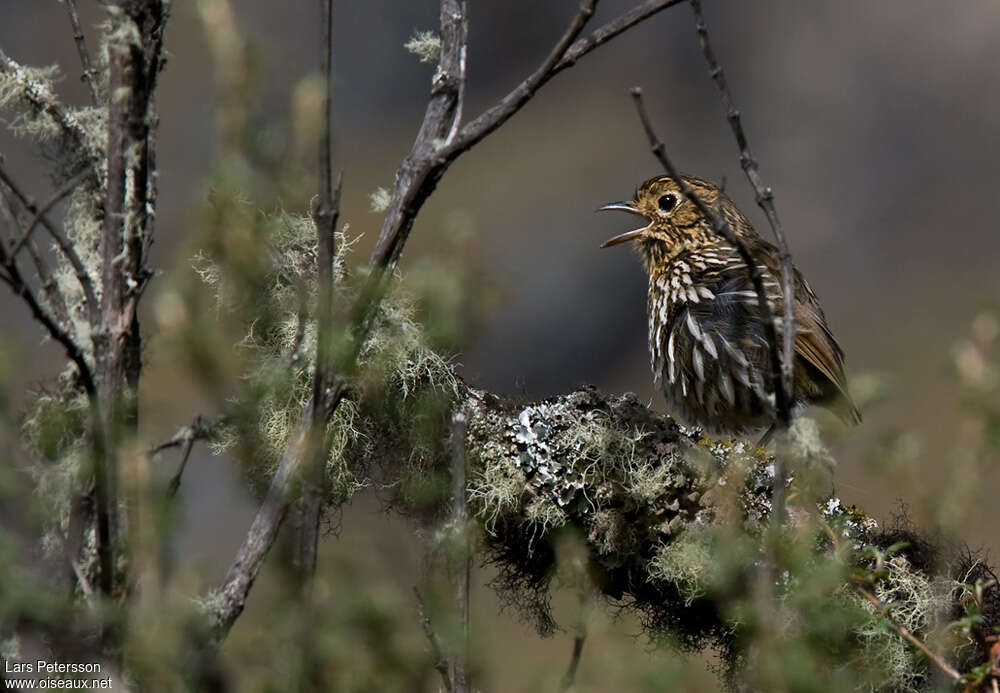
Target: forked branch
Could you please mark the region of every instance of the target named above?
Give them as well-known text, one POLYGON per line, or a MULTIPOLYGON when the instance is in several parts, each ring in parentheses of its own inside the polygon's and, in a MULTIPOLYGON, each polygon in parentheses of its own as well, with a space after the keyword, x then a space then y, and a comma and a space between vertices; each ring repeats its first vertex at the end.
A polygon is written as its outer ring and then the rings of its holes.
MULTIPOLYGON (((468 26, 465 3, 458 0, 440 0, 441 50, 422 124, 410 152, 399 167, 388 210, 369 262, 369 277, 356 300, 350 316, 355 358, 365 341, 388 287, 392 269, 398 260, 418 212, 452 162, 514 115, 549 79, 591 51, 667 7, 679 4, 680 0, 656 0, 644 2, 584 38, 577 39, 593 13, 598 0, 584 0, 567 29, 541 66, 492 108, 466 126, 461 128, 461 114, 466 75, 468 26)), ((309 448, 306 441, 314 407, 311 400, 301 414, 299 424, 293 432, 272 481, 266 498, 220 588, 215 592, 217 637, 222 640, 242 611, 248 594, 295 496, 291 488, 309 448)), ((346 373, 337 373, 332 380, 324 403, 331 416, 344 394, 346 373)))

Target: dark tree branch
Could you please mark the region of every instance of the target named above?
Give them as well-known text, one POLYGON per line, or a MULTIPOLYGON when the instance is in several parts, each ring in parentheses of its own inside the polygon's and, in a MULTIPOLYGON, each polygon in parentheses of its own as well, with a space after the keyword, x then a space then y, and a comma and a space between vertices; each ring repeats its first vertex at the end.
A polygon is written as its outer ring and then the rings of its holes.
POLYGON ((190 425, 182 427, 170 438, 148 449, 147 454, 152 457, 168 449, 184 446, 190 438, 196 441, 209 439, 219 427, 227 422, 229 417, 225 415, 207 420, 203 416, 197 415, 190 425))
POLYGON ((73 36, 83 70, 82 79, 88 86, 94 106, 98 107, 102 106, 97 87, 97 72, 93 69, 85 38, 79 18, 76 0, 62 0, 66 7, 73 29, 73 36))
POLYGON ((458 137, 450 147, 458 151, 466 150, 498 128, 530 100, 542 85, 554 76, 556 67, 562 60, 573 43, 593 16, 598 0, 583 0, 563 35, 540 66, 513 90, 492 107, 461 129, 458 137))
POLYGON ((322 509, 327 487, 325 469, 327 454, 323 444, 326 425, 334 410, 327 406, 331 390, 335 387, 336 375, 333 371, 331 348, 332 344, 334 280, 333 269, 342 184, 342 174, 333 188, 331 153, 332 85, 332 0, 320 0, 322 12, 321 59, 324 82, 324 120, 321 132, 318 166, 319 200, 314 215, 317 237, 317 347, 313 380, 312 411, 308 466, 305 472, 305 486, 301 503, 297 562, 300 578, 305 586, 310 584, 316 568, 322 509))
POLYGON ((449 663, 443 652, 440 640, 427 613, 425 604, 419 590, 415 587, 414 592, 417 605, 418 617, 425 635, 429 642, 433 659, 433 667, 440 674, 444 688, 447 693, 453 693, 453 687, 449 663))
POLYGON ((573 648, 569 665, 561 686, 561 691, 567 691, 571 689, 575 681, 576 674, 578 669, 587 635, 585 626, 581 623, 574 633, 573 648))
POLYGON ((7 255, 6 251, 0 248, 0 263, 6 271, 6 275, 0 274, 0 279, 6 283, 16 295, 20 296, 28 306, 33 316, 45 329, 53 340, 59 343, 64 349, 68 357, 77 367, 83 387, 89 396, 96 394, 96 388, 90 367, 81 349, 67 332, 61 328, 41 305, 23 279, 15 262, 7 255))
POLYGON ((723 107, 739 148, 741 165, 755 193, 757 203, 764 212, 774 235, 780 254, 784 303, 783 328, 783 349, 781 367, 784 406, 778 406, 778 424, 785 429, 790 425, 793 390, 795 328, 794 319, 794 271, 790 252, 774 205, 772 189, 764 184, 759 174, 758 164, 751 152, 748 140, 742 126, 740 112, 734 104, 723 69, 719 63, 710 44, 707 27, 702 11, 700 0, 690 0, 701 49, 709 68, 710 75, 718 89, 723 107))
MULTIPOLYGON (((287 514, 289 507, 295 496, 295 483, 304 459, 306 459, 309 433, 312 426, 312 404, 311 399, 302 412, 298 424, 292 433, 266 495, 236 556, 220 588, 212 595, 216 641, 221 642, 244 609, 248 594, 287 514)), ((336 395, 334 401, 338 403, 343 394, 342 389, 336 395)))
MULTIPOLYGON (((117 443, 123 431, 134 429, 138 420, 137 393, 141 371, 141 336, 138 318, 138 302, 152 273, 145 264, 151 229, 150 192, 154 188, 151 147, 152 127, 155 122, 153 98, 161 65, 163 32, 167 16, 164 0, 116 0, 112 21, 118 25, 109 44, 109 92, 106 169, 106 189, 103 225, 99 250, 102 264, 100 322, 93 334, 97 381, 102 397, 101 423, 108 439, 103 441, 102 454, 97 455, 94 469, 99 531, 109 547, 115 547, 117 530, 117 443), (101 528, 103 516, 107 516, 107 528, 101 528)), ((113 588, 112 561, 102 561, 101 588, 106 594, 113 588)))
MULTIPOLYGON (((29 246, 29 254, 34 265, 43 292, 54 322, 72 337, 72 322, 69 310, 65 298, 56 282, 46 261, 33 242, 32 242, 29 246)), ((24 207, 19 198, 15 195, 15 191, 0 180, 0 197, 3 203, 0 207, 10 228, 23 229, 20 212, 24 207)), ((16 257, 8 253, 11 262, 16 263, 16 257)), ((0 241, 6 250, 7 240, 0 241)), ((0 156, 0 170, 2 170, 2 156, 0 156)))
POLYGON ((203 428, 201 417, 197 416, 190 427, 189 426, 184 436, 180 462, 177 470, 169 482, 167 490, 167 498, 174 498, 179 488, 183 474, 192 451, 194 442, 197 438, 197 432, 203 428))
POLYGON ((33 217, 25 230, 12 249, 10 254, 15 257, 23 246, 28 240, 42 218, 50 210, 57 204, 75 190, 77 186, 90 176, 89 172, 84 171, 78 174, 65 183, 49 200, 35 211, 33 217))
MULTIPOLYGON (((460 93, 465 79, 464 47, 468 29, 464 3, 457 0, 441 0, 440 18, 441 26, 441 50, 429 100, 422 123, 411 150, 399 168, 391 201, 370 261, 372 268, 383 270, 394 265, 398 259, 415 217, 443 174, 449 162, 442 156, 442 146, 455 126, 460 93)), ((371 297, 361 299, 367 304, 371 297)))
POLYGON ((647 0, 600 27, 587 36, 576 41, 572 44, 563 57, 554 67, 552 71, 553 75, 575 64, 577 60, 596 48, 659 12, 680 3, 684 0, 647 0))
POLYGON ((459 646, 452 664, 454 688, 455 693, 468 693, 470 688, 468 658, 469 653, 471 550, 469 543, 469 524, 466 487, 467 467, 466 444, 467 440, 468 418, 464 412, 458 411, 452 416, 451 426, 452 462, 452 530, 455 534, 456 545, 449 547, 449 571, 459 628, 459 646))
POLYGON ((20 250, 30 237, 33 229, 40 222, 49 233, 73 269, 84 295, 89 323, 94 328, 99 322, 99 306, 93 282, 74 246, 60 229, 48 219, 45 213, 61 199, 72 192, 84 179, 92 176, 89 172, 82 173, 72 179, 62 188, 44 205, 40 208, 23 192, 0 162, 0 179, 11 191, 23 207, 33 216, 31 221, 9 253, 11 259, 15 260, 20 250))

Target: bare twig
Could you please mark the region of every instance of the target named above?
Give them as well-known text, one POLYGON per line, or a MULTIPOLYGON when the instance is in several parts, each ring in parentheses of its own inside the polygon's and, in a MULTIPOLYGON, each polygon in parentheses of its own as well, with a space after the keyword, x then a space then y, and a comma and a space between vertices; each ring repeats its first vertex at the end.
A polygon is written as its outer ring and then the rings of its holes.
POLYGON ((450 147, 460 151, 466 150, 503 124, 531 98, 543 84, 554 76, 556 67, 562 60, 573 43, 593 16, 598 0, 583 0, 564 33, 547 57, 537 69, 496 104, 461 129, 459 135, 450 147))
MULTIPOLYGON (((242 612, 250 590, 286 516, 294 495, 293 483, 307 454, 307 442, 312 420, 312 401, 310 400, 301 413, 299 423, 293 431, 265 497, 221 586, 213 595, 213 600, 217 605, 215 614, 216 640, 221 641, 242 612)), ((343 388, 338 385, 332 401, 337 404, 343 396, 343 388)))
POLYGON ((318 293, 317 320, 318 337, 313 381, 312 416, 308 463, 299 524, 299 541, 297 562, 301 578, 307 585, 315 572, 319 537, 319 527, 326 490, 325 464, 327 453, 323 446, 325 427, 334 410, 328 407, 330 390, 335 387, 336 376, 333 371, 331 350, 333 321, 333 303, 334 287, 333 268, 342 183, 342 175, 338 177, 335 190, 332 179, 331 146, 332 0, 320 0, 323 16, 321 46, 322 73, 324 77, 324 113, 318 165, 319 201, 314 215, 317 237, 317 289, 318 293))
POLYGON ((83 264, 77 250, 61 230, 47 218, 46 212, 63 197, 68 194, 79 185, 83 177, 89 177, 89 173, 82 173, 72 179, 47 203, 40 208, 23 192, 0 162, 0 179, 29 213, 34 216, 9 254, 11 259, 15 260, 18 252, 27 241, 35 225, 40 222, 49 233, 73 269, 84 295, 87 313, 91 326, 97 326, 99 319, 99 307, 92 279, 83 264))
MULTIPOLYGON (((776 241, 780 255, 784 301, 782 358, 781 365, 781 387, 784 392, 783 403, 777 407, 779 425, 784 429, 790 425, 793 388, 795 329, 794 318, 794 270, 790 253, 774 204, 772 189, 764 184, 759 174, 758 164, 751 152, 748 141, 742 126, 740 112, 734 104, 723 69, 719 63, 710 44, 707 27, 702 11, 700 0, 690 0, 702 52, 708 65, 710 74, 718 89, 723 107, 739 148, 741 166, 755 192, 756 201, 766 216, 776 241)), ((777 481, 784 479, 782 474, 777 481)))
POLYGON ((855 590, 883 614, 888 622, 897 633, 928 657, 941 671, 957 682, 962 680, 961 674, 957 671, 942 657, 928 648, 922 641, 893 619, 890 611, 890 607, 869 591, 860 585, 855 585, 855 590))
POLYGON ((171 498, 175 496, 179 488, 182 476, 184 472, 192 450, 198 432, 203 429, 201 417, 197 416, 190 427, 185 432, 181 457, 177 470, 171 479, 168 486, 167 493, 167 497, 171 498))
POLYGON ((433 667, 440 674, 444 688, 447 693, 453 693, 453 687, 449 663, 443 652, 439 637, 434 629, 421 594, 418 588, 414 587, 414 592, 417 604, 418 615, 423 631, 429 642, 433 659, 433 667))
POLYGON ((63 199, 74 191, 78 185, 92 175, 87 171, 83 171, 70 179, 44 204, 34 212, 34 216, 29 224, 10 252, 15 258, 20 250, 30 237, 32 233, 44 215, 63 199))
POLYGON ((627 30, 665 9, 681 3, 684 0, 646 0, 614 19, 601 26, 585 37, 575 41, 552 71, 553 75, 573 65, 582 57, 594 49, 616 37, 627 30))
POLYGON ((94 594, 91 586, 78 561, 74 557, 70 561, 73 572, 86 600, 92 602, 94 594))
POLYGON ((468 661, 470 624, 469 620, 471 561, 466 493, 467 462, 466 451, 468 416, 459 410, 453 415, 451 424, 452 464, 452 531, 456 533, 457 545, 450 548, 449 571, 454 593, 455 606, 460 630, 459 648, 452 664, 455 693, 466 693, 470 690, 468 661))
POLYGON ((6 271, 6 275, 0 274, 0 279, 9 285, 12 291, 24 300, 33 316, 45 329, 51 337, 63 347, 68 357, 76 366, 80 376, 80 381, 88 395, 95 396, 97 391, 91 368, 87 361, 83 351, 70 334, 61 327, 57 322, 42 306, 22 277, 15 261, 9 257, 0 243, 0 264, 6 271))
MULTIPOLYGON (((46 260, 38 250, 33 242, 29 246, 29 254, 34 265, 48 309, 52 312, 55 323, 68 333, 71 333, 73 324, 65 297, 55 280, 46 260)), ((25 209, 20 198, 15 195, 15 191, 0 180, 0 211, 11 229, 23 230, 22 213, 25 209)), ((7 240, 3 238, 0 242, 7 248, 7 240)), ((0 170, 2 170, 3 158, 0 154, 0 170)), ((16 258, 10 254, 11 262, 16 263, 16 258)))
POLYGON ((561 684, 561 690, 566 691, 570 690, 574 684, 578 668, 581 660, 583 648, 587 637, 586 610, 586 603, 587 597, 585 592, 582 588, 579 595, 580 600, 578 622, 574 631, 573 646, 571 657, 568 667, 561 684))
POLYGON ((93 69, 79 17, 76 0, 62 0, 66 7, 74 32, 73 36, 83 70, 82 79, 88 85, 94 105, 99 107, 101 104, 96 82, 97 72, 93 69))
POLYGON ((230 418, 226 415, 207 420, 203 416, 197 415, 190 425, 182 427, 171 437, 148 449, 147 454, 152 457, 168 449, 184 446, 189 438, 198 441, 210 438, 218 427, 226 423, 230 418))

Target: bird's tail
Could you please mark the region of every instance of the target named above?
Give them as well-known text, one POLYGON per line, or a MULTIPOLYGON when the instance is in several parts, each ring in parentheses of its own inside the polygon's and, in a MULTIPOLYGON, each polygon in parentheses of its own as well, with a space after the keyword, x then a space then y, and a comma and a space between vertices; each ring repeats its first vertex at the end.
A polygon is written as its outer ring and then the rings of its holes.
POLYGON ((844 392, 840 392, 838 396, 828 405, 831 410, 846 423, 850 425, 859 425, 862 421, 862 416, 857 406, 848 393, 844 392))

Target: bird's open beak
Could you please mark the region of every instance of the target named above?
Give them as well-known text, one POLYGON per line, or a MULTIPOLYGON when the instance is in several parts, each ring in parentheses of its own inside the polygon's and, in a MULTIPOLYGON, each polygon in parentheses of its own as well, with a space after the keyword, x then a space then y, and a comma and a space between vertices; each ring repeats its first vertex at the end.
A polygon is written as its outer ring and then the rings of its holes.
MULTIPOLYGON (((600 248, 606 248, 637 239, 648 229, 648 225, 644 227, 618 235, 604 242, 600 248)), ((607 204, 597 209, 597 211, 617 210, 623 211, 642 216, 642 215, 632 202, 621 201, 607 204)))

